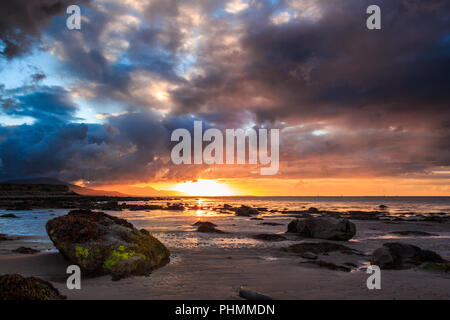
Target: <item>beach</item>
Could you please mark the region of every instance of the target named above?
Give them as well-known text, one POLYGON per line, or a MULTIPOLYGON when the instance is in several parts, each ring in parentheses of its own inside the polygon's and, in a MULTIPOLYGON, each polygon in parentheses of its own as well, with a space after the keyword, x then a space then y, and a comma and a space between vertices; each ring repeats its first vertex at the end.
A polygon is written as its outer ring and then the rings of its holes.
MULTIPOLYGON (((368 290, 366 282, 369 275, 365 269, 370 265, 370 256, 374 250, 389 242, 405 243, 436 252, 446 260, 450 259, 450 231, 448 198, 433 201, 385 200, 388 208, 383 211, 378 210, 375 203, 381 204, 381 199, 350 201, 295 199, 257 199, 189 198, 171 201, 185 207, 184 211, 168 210, 140 210, 104 211, 108 214, 126 219, 139 229, 146 229, 167 246, 171 253, 170 262, 147 276, 136 276, 114 281, 108 275, 94 278, 82 277, 81 290, 68 290, 66 286, 66 269, 69 264, 54 247, 45 232, 45 224, 48 219, 66 214, 70 209, 35 209, 23 211, 5 211, 0 214, 12 213, 19 217, 14 219, 0 219, 0 233, 7 234, 8 240, 0 241, 0 274, 18 273, 24 276, 35 276, 50 282, 69 299, 189 299, 241 299, 238 294, 239 287, 243 286, 276 299, 450 299, 450 277, 448 273, 426 270, 420 266, 403 270, 381 270, 381 290, 368 290), (317 207, 320 215, 346 214, 356 227, 356 235, 348 241, 336 241, 301 238, 294 234, 286 234, 287 226, 301 211, 317 207), (354 250, 359 254, 346 254, 337 251, 317 255, 317 260, 311 260, 286 249, 293 245, 306 243, 330 243, 342 245, 354 250), (242 217, 223 209, 225 203, 234 208, 244 203, 260 210, 257 216, 242 217), (223 233, 199 233, 193 224, 199 221, 213 222, 223 233), (254 239, 257 234, 273 234, 283 237, 282 241, 254 239), (35 254, 22 254, 11 251, 23 245, 40 251, 35 254), (310 263, 319 260, 342 268, 336 270, 310 263), (421 235, 408 233, 404 231, 421 231, 421 235), (356 213, 355 208, 362 210, 356 213)), ((165 201, 132 202, 138 205, 165 205, 165 201)))

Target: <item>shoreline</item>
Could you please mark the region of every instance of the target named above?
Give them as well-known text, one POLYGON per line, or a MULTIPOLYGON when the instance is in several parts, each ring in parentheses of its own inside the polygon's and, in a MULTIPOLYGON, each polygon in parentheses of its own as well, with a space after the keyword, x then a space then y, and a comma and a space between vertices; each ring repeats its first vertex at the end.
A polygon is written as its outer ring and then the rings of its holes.
MULTIPOLYGON (((383 221, 354 220, 358 230, 357 237, 347 242, 315 239, 298 239, 296 243, 310 243, 325 242, 341 244, 363 252, 366 256, 362 257, 330 254, 324 258, 336 263, 340 260, 359 264, 358 269, 348 272, 336 271, 311 265, 301 264, 306 259, 284 252, 280 248, 286 246, 281 242, 274 246, 241 248, 201 247, 169 247, 172 253, 171 262, 146 277, 132 277, 113 282, 110 276, 82 279, 82 290, 69 290, 65 287, 67 262, 58 252, 43 252, 33 255, 12 253, 11 250, 20 246, 28 246, 43 250, 53 248, 52 244, 45 241, 40 237, 19 236, 19 239, 0 241, 0 274, 17 273, 27 276, 35 276, 51 282, 64 295, 71 299, 110 299, 114 300, 131 299, 178 299, 185 300, 208 299, 218 300, 241 299, 236 292, 241 285, 276 299, 431 299, 450 299, 450 279, 448 274, 424 270, 418 267, 406 270, 382 270, 382 290, 367 290, 366 281, 369 276, 365 271, 364 264, 368 259, 368 254, 384 242, 400 242, 418 245, 422 248, 436 251, 446 259, 450 259, 450 244, 448 238, 434 237, 396 237, 384 239, 370 236, 380 230, 389 237, 392 231, 411 230, 420 230, 437 234, 449 232, 448 223, 426 222, 399 222, 392 224, 387 224, 383 221)), ((211 217, 206 218, 210 221, 224 221, 225 217, 211 217)), ((192 230, 192 236, 198 239, 209 236, 199 235, 192 230)), ((273 231, 284 230, 284 226, 278 226, 273 231)), ((258 221, 252 221, 257 225, 258 221)))

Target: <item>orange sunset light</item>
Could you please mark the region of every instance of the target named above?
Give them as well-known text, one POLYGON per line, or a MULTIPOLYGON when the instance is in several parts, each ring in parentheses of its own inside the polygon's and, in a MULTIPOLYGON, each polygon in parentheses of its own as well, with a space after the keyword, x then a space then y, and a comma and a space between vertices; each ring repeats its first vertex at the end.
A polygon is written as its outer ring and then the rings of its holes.
POLYGON ((198 179, 200 180, 180 183, 176 184, 168 190, 177 191, 189 196, 231 196, 236 195, 239 193, 225 183, 219 180, 210 180, 198 179))

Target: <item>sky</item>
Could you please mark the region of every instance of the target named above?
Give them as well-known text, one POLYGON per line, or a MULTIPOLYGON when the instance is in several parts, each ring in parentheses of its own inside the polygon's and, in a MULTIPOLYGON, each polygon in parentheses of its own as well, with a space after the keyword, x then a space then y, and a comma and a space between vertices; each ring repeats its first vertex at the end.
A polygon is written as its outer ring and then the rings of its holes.
POLYGON ((76 0, 2 0, 0 6, 0 180, 40 177, 53 177, 92 188, 121 191, 134 190, 175 190, 191 195, 285 195, 289 196, 364 195, 423 195, 450 196, 450 2, 445 0, 339 0, 76 0), (207 128, 267 128, 280 130, 280 169, 274 177, 261 176, 257 165, 174 165, 170 158, 172 131, 178 128, 192 129, 194 120, 202 121, 207 128), (368 30, 366 8, 374 3, 381 8, 382 30, 368 30), (81 31, 66 28, 67 7, 73 3, 81 7, 81 31))

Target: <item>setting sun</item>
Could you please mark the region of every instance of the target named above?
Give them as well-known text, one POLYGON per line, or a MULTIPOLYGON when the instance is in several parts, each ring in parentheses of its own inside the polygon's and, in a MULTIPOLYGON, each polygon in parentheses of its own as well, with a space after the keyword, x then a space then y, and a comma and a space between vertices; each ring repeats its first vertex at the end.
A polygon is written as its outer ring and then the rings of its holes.
POLYGON ((196 181, 191 181, 177 184, 170 189, 171 190, 181 192, 189 196, 231 196, 237 193, 225 183, 217 180, 206 180, 200 179, 196 181))

